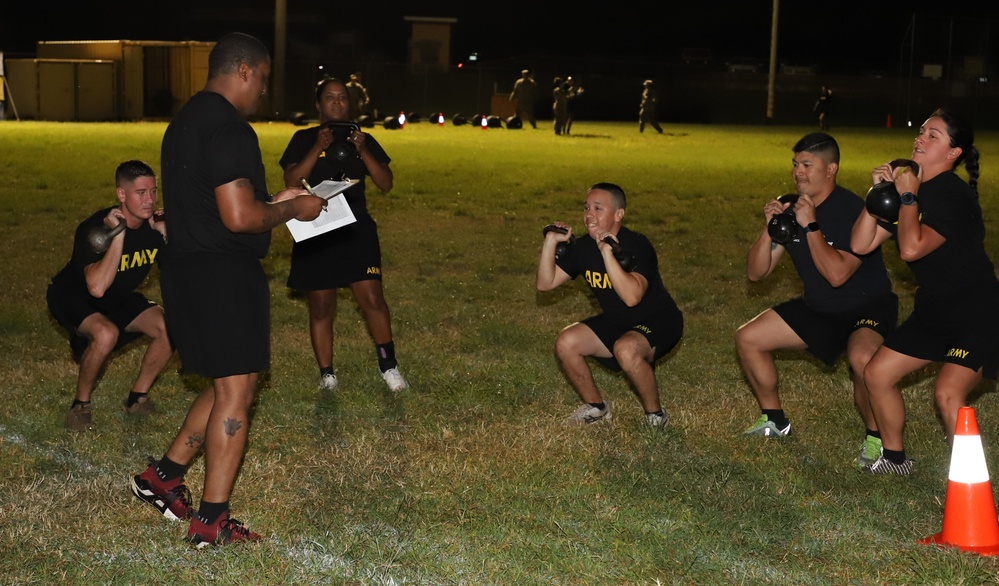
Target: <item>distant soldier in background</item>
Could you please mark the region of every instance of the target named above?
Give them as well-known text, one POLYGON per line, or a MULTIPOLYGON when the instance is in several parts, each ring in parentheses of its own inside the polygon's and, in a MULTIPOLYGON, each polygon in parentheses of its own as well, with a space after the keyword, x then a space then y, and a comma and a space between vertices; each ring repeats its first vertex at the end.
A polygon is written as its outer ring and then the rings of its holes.
POLYGON ((566 124, 568 117, 568 103, 566 95, 564 80, 560 77, 554 77, 553 100, 554 131, 556 135, 561 135, 565 130, 566 124))
POLYGON ((817 114, 820 131, 827 131, 829 127, 827 119, 832 93, 830 89, 825 86, 821 86, 818 98, 812 110, 817 114))
POLYGON ((644 132, 645 125, 650 124, 660 135, 663 131, 657 120, 657 111, 658 93, 654 86, 653 80, 645 80, 643 84, 644 88, 641 100, 639 126, 640 132, 644 132))
POLYGON ((584 93, 584 89, 578 85, 572 76, 567 76, 564 88, 566 101, 566 111, 567 113, 564 131, 566 135, 570 134, 572 124, 574 120, 576 112, 575 100, 584 93))
POLYGON ((351 121, 356 121, 363 115, 367 114, 367 109, 370 102, 370 98, 366 89, 361 83, 361 76, 360 72, 356 72, 350 75, 348 83, 345 84, 347 89, 349 104, 348 103, 349 110, 348 115, 351 121))
POLYGON ((530 70, 524 69, 521 73, 521 77, 515 83, 509 98, 515 105, 515 113, 518 118, 531 124, 532 128, 537 128, 536 123, 536 118, 534 113, 537 91, 537 84, 531 75, 530 70))

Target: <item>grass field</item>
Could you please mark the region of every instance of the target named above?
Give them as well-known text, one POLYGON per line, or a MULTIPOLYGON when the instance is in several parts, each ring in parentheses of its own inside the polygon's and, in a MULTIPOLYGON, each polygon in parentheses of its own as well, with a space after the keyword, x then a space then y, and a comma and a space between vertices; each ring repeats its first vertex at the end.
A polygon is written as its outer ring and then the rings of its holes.
MULTIPOLYGON (((916 540, 941 530, 950 454, 934 410, 931 368, 907 380, 907 449, 918 460, 912 477, 865 476, 849 466, 863 436, 844 359, 830 369, 803 353, 779 353, 782 398, 797 434, 786 441, 762 441, 737 435, 760 414, 734 356, 733 333, 740 324, 801 288, 788 259, 763 283, 745 279, 744 255, 762 227, 764 201, 790 190, 790 146, 811 128, 666 126, 667 134, 638 133, 634 125, 583 121, 575 123, 576 137, 556 137, 549 129, 516 131, 413 124, 400 131, 371 130, 393 158, 395 190, 384 196, 369 184, 369 205, 380 226, 385 278, 400 364, 414 388, 394 397, 379 378, 373 347, 348 293, 340 297, 335 360, 341 389, 321 395, 308 338, 305 300, 285 288, 292 239, 278 228, 266 261, 272 296, 272 366, 258 395, 248 451, 232 499, 233 514, 269 539, 255 546, 194 550, 182 541, 187 526, 169 523, 129 494, 126 479, 164 451, 203 381, 180 373, 175 358, 152 389, 161 414, 145 421, 127 419, 118 407, 135 375, 143 345, 132 345, 112 359, 94 394, 96 433, 72 434, 62 427, 77 375, 65 335, 47 314, 44 298, 48 280, 68 261, 75 224, 113 199, 113 169, 123 159, 140 157, 158 169, 163 123, 108 124, 0 123, 0 225, 7 243, 0 264, 0 578, 2 584, 947 584, 999 584, 999 560, 919 545, 916 540), (596 379, 617 413, 613 423, 581 429, 562 424, 577 404, 552 355, 556 331, 596 310, 580 281, 544 295, 533 287, 542 226, 558 218, 579 226, 585 187, 599 180, 620 183, 629 196, 626 225, 647 235, 658 250, 664 280, 686 316, 685 340, 656 370, 672 425, 659 434, 646 428, 624 378, 596 368, 596 379)), ((910 153, 913 130, 834 129, 842 149, 840 184, 863 194, 875 164, 910 153)), ((992 259, 999 259, 999 134, 978 136, 982 160, 981 196, 992 259)), ((998 470, 999 413, 994 384, 984 384, 974 400, 990 470, 998 470)), ((296 127, 277 123, 257 125, 272 190, 280 186, 278 159, 296 127)), ((884 249, 905 316, 911 308, 914 280, 892 247, 884 249)), ((197 500, 204 475, 200 458, 186 476, 197 500)), ((155 269, 143 292, 160 299, 155 269)))

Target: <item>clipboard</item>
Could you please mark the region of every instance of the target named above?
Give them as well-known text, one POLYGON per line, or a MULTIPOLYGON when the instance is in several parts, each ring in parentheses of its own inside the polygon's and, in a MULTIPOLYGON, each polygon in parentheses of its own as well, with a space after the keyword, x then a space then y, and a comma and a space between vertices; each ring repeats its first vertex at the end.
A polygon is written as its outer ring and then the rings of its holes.
POLYGON ((358 183, 358 179, 350 179, 341 181, 325 180, 313 188, 303 179, 303 186, 312 194, 327 200, 327 204, 317 217, 311 221, 305 222, 293 219, 285 223, 296 243, 356 222, 356 218, 349 206, 343 192, 358 183))

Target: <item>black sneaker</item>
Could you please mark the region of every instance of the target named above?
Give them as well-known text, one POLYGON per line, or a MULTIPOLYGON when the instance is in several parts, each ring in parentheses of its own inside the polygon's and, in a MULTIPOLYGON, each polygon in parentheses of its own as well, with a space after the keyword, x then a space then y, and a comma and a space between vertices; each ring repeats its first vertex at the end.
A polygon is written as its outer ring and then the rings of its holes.
POLYGON ((182 478, 178 479, 173 483, 164 485, 155 472, 155 464, 150 458, 150 463, 146 470, 130 478, 130 486, 134 495, 141 500, 153 506, 165 517, 171 520, 178 521, 186 520, 192 516, 191 495, 182 478))
POLYGON ((205 524, 196 514, 192 519, 188 534, 188 540, 191 544, 200 549, 210 545, 225 545, 235 542, 253 542, 262 540, 262 536, 248 529, 238 520, 229 518, 228 512, 224 512, 213 524, 205 524))
POLYGON ((901 464, 897 464, 887 459, 882 454, 866 469, 873 474, 882 475, 894 475, 907 476, 912 472, 914 460, 910 458, 906 458, 901 464))

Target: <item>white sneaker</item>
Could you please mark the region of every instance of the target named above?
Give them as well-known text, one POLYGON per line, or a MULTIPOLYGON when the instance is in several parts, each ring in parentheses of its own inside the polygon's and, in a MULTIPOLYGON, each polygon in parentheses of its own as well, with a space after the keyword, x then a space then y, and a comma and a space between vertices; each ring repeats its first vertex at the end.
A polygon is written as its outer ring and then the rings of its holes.
POLYGON ((396 392, 409 388, 409 385, 396 366, 381 373, 383 378, 389 387, 391 391, 396 392))
POLYGON ((648 425, 654 428, 663 428, 667 427, 669 418, 667 413, 663 410, 656 413, 645 413, 645 418, 648 425))
POLYGON ((320 391, 333 391, 337 389, 338 385, 338 380, 335 374, 330 373, 322 375, 319 387, 320 391))
POLYGON ((585 403, 581 405, 572 413, 567 420, 568 423, 582 425, 595 423, 600 421, 609 420, 612 418, 609 408, 609 404, 605 402, 603 410, 585 403))

